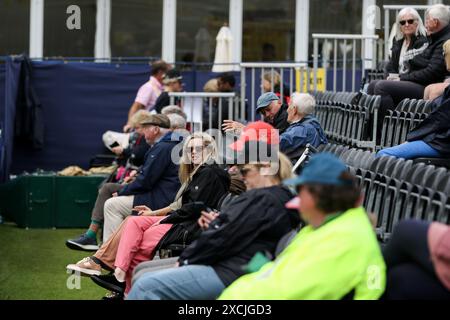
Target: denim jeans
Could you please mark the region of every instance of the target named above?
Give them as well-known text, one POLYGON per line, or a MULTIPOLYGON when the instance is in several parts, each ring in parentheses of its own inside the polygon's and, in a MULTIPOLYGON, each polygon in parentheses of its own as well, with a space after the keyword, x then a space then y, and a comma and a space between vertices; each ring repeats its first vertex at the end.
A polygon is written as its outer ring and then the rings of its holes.
POLYGON ((195 300, 193 299, 203 300, 216 299, 222 292, 226 288, 212 267, 199 265, 191 265, 148 273, 141 276, 133 285, 127 297, 130 300, 195 300))
POLYGON ((442 156, 438 151, 429 146, 428 144, 421 140, 417 141, 409 142, 401 144, 397 146, 384 149, 380 150, 377 154, 377 156, 391 156, 399 158, 412 159, 422 157, 434 158, 442 156))

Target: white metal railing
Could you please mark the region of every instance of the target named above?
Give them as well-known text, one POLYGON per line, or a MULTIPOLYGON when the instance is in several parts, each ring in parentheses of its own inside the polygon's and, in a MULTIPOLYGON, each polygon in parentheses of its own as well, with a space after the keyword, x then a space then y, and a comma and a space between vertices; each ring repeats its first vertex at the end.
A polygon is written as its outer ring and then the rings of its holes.
MULTIPOLYGON (((241 106, 244 106, 241 110, 241 119, 254 121, 256 116, 255 112, 257 100, 260 94, 264 93, 264 76, 266 73, 269 77, 270 87, 271 92, 275 90, 275 78, 279 76, 279 82, 276 89, 279 90, 281 100, 283 101, 287 93, 289 96, 295 91, 301 91, 304 86, 304 73, 309 73, 308 64, 305 62, 293 63, 263 63, 254 62, 250 63, 241 63, 241 90, 240 94, 241 106), (249 114, 245 113, 245 107, 248 101, 250 110, 249 114), (247 98, 247 89, 249 89, 250 96, 247 98), (247 72, 250 74, 248 78, 247 72), (287 91, 287 86, 289 90, 287 91)), ((309 76, 307 76, 306 80, 309 85, 309 76)))
POLYGON ((383 5, 384 13, 384 59, 387 60, 389 59, 389 53, 390 49, 389 45, 389 41, 391 26, 390 20, 391 16, 391 13, 395 12, 394 20, 395 22, 396 17, 401 10, 406 7, 411 7, 415 9, 420 13, 423 12, 422 20, 425 24, 425 11, 433 5, 407 5, 409 6, 403 5, 383 5))
POLYGON ((333 91, 337 91, 337 78, 339 45, 343 45, 342 54, 342 91, 346 91, 347 78, 346 74, 348 65, 347 56, 347 45, 350 44, 351 53, 352 87, 353 93, 356 89, 356 79, 357 61, 361 61, 361 76, 364 77, 365 67, 365 62, 369 60, 373 66, 377 64, 377 45, 378 35, 366 35, 344 34, 313 34, 313 63, 314 85, 314 90, 317 91, 317 71, 319 67, 319 41, 322 41, 322 66, 325 70, 325 83, 327 83, 327 72, 329 60, 326 52, 327 44, 330 42, 334 43, 330 49, 333 53, 333 91), (372 41, 372 51, 371 59, 366 59, 366 41, 372 41), (360 44, 359 60, 357 60, 357 50, 358 40, 360 44))
POLYGON ((207 111, 208 115, 208 124, 207 129, 215 127, 219 129, 223 121, 223 115, 226 115, 227 119, 239 119, 239 104, 235 102, 236 95, 234 92, 226 93, 187 92, 170 92, 169 94, 171 106, 175 104, 175 99, 179 99, 178 103, 186 114, 187 116, 187 122, 190 123, 190 128, 191 132, 198 131, 202 131, 207 128, 204 125, 204 112, 207 111), (217 113, 217 118, 212 116, 217 113), (217 107, 217 111, 213 109, 217 107))

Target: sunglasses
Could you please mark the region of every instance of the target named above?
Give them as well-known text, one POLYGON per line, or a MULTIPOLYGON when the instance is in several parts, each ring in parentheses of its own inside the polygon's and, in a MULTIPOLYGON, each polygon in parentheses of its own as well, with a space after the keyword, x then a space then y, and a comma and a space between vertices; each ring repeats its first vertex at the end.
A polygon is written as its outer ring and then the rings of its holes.
POLYGON ((189 147, 188 149, 190 152, 191 154, 194 150, 197 153, 202 153, 205 147, 203 146, 197 146, 193 147, 189 147))
POLYGON ((413 19, 409 19, 407 20, 403 20, 399 21, 399 24, 403 26, 404 25, 407 23, 410 25, 411 25, 417 20, 413 19))

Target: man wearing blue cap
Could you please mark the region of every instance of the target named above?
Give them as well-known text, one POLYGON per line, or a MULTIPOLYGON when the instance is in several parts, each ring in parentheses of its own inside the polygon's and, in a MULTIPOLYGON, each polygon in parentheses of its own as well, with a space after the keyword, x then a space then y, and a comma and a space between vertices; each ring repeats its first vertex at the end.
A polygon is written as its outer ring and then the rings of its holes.
POLYGON ((285 206, 291 208, 296 207, 304 221, 308 223, 274 261, 266 263, 259 271, 243 276, 230 285, 219 298, 227 300, 250 299, 254 300, 277 299, 378 299, 385 290, 385 264, 375 234, 364 209, 360 206, 361 194, 355 178, 348 171, 344 163, 331 154, 323 153, 312 157, 300 176, 285 182, 298 188, 299 196, 285 206))
POLYGON ((266 92, 259 97, 257 103, 256 111, 261 113, 264 121, 269 123, 279 130, 279 133, 282 134, 286 130, 289 125, 287 118, 288 117, 287 110, 287 105, 283 104, 280 99, 275 93, 271 92, 266 92))
MULTIPOLYGON (((279 134, 282 134, 290 125, 287 120, 288 116, 287 110, 288 106, 282 103, 279 97, 275 93, 271 92, 264 93, 258 98, 257 103, 256 111, 262 115, 264 121, 272 125, 274 128, 279 130, 279 134)), ((244 125, 236 121, 230 120, 225 120, 222 125, 222 129, 226 131, 232 130, 236 131, 240 131, 243 129, 244 125)))

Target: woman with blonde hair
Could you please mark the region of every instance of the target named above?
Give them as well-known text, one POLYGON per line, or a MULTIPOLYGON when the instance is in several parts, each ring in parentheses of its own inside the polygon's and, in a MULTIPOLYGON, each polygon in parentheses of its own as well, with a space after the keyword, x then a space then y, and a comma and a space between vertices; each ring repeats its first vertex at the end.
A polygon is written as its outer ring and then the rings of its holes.
MULTIPOLYGON (((273 256, 279 239, 298 225, 299 221, 298 215, 285 207, 285 203, 292 197, 291 191, 280 183, 285 179, 291 177, 292 165, 287 157, 278 152, 265 159, 255 154, 251 156, 252 160, 245 163, 240 168, 247 190, 218 214, 202 212, 202 216, 208 216, 206 230, 188 247, 181 254, 177 263, 178 267, 143 274, 137 279, 128 295, 128 299, 179 299, 183 300, 198 299, 216 299, 226 287, 239 277, 245 273, 245 267, 249 265, 253 257, 263 255, 273 256)), ((247 143, 241 150, 238 144, 232 144, 231 149, 249 154, 247 143)), ((263 141, 255 141, 262 148, 267 147, 263 141)))
MULTIPOLYGON (((273 70, 272 71, 266 72, 262 75, 262 82, 263 92, 274 92, 281 100, 281 75, 277 71, 273 70)), ((283 101, 281 101, 285 104, 289 104, 290 100, 290 91, 289 87, 285 84, 283 82, 283 101)))
POLYGON ((192 241, 198 233, 199 228, 192 227, 200 216, 197 205, 200 200, 205 206, 213 209, 218 208, 223 197, 228 193, 230 182, 229 174, 217 166, 217 146, 214 139, 206 133, 195 133, 186 138, 183 147, 179 170, 179 177, 182 184, 173 203, 167 207, 153 211, 144 205, 133 208, 140 216, 132 216, 125 220, 122 226, 95 255, 94 257, 86 258, 75 265, 69 265, 67 269, 91 276, 94 281, 101 286, 121 294, 129 289, 133 269, 139 263, 153 258, 163 238, 166 244, 192 241), (102 266, 114 271, 114 275, 100 275, 102 266))

